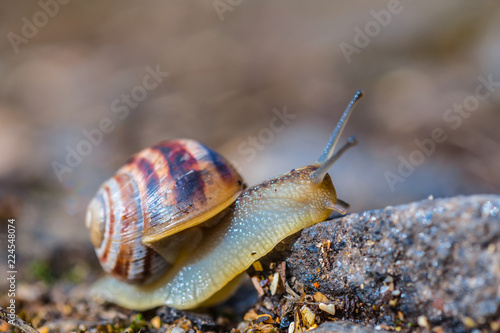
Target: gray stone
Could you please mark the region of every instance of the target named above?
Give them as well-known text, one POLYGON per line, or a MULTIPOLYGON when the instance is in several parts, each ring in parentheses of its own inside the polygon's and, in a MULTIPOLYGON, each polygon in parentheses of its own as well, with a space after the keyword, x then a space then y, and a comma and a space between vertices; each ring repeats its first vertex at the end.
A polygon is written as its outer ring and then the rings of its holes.
POLYGON ((424 201, 355 214, 318 224, 303 231, 298 239, 284 250, 282 245, 278 250, 262 260, 266 266, 266 261, 274 261, 278 255, 286 255, 287 283, 297 291, 302 286, 308 295, 320 291, 338 306, 336 317, 375 325, 400 326, 405 330, 415 327, 431 328, 439 326, 448 331, 461 332, 475 327, 491 329, 500 315, 500 195, 476 195, 424 201))

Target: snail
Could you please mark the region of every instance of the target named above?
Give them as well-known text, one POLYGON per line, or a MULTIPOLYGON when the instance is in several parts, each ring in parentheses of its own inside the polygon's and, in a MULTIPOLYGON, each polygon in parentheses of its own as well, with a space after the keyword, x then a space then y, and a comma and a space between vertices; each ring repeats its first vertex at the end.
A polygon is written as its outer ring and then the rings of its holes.
POLYGON ((169 140, 145 149, 135 155, 111 178, 103 183, 89 204, 85 222, 102 267, 109 275, 94 283, 92 295, 130 309, 145 310, 164 304, 179 309, 189 309, 210 304, 224 298, 235 289, 239 276, 258 259, 266 254, 287 237, 303 229, 325 220, 334 211, 345 214, 345 208, 338 203, 336 192, 328 172, 333 163, 350 147, 357 143, 353 137, 334 154, 334 149, 353 109, 363 92, 359 89, 347 107, 319 159, 311 165, 293 170, 283 175, 246 189, 242 178, 224 158, 209 148, 193 140, 169 140))

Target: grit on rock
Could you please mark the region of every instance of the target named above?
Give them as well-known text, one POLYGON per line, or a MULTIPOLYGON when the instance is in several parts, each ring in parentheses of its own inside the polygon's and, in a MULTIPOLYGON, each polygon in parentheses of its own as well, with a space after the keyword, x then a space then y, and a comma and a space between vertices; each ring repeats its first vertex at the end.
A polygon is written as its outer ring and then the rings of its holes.
MULTIPOLYGON (((500 328, 499 314, 500 296, 500 195, 476 195, 424 201, 355 214, 318 224, 303 231, 298 239, 289 245, 278 248, 261 261, 264 268, 279 257, 286 255, 286 282, 301 298, 306 305, 307 296, 319 292, 327 297, 324 301, 335 304, 336 312, 330 319, 355 321, 376 329, 396 329, 404 331, 466 332, 472 329, 495 331, 500 328)), ((293 316, 291 307, 267 293, 261 300, 262 304, 279 304, 282 316, 293 316)), ((276 270, 252 274, 261 278, 275 274, 276 270)), ((309 302, 309 307, 319 313, 317 302, 309 302)))

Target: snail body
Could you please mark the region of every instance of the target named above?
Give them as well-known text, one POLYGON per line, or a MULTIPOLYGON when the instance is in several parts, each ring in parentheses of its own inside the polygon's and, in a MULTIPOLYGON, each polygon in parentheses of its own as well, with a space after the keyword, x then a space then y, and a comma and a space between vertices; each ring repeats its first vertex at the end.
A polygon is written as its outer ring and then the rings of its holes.
MULTIPOLYGON (((161 168, 161 164, 168 164, 170 170, 176 166, 171 156, 165 153, 157 166, 133 171, 131 167, 149 151, 139 153, 110 180, 104 183, 90 204, 86 223, 91 232, 91 238, 102 266, 111 275, 101 279, 93 286, 93 295, 128 308, 143 310, 164 304, 179 309, 195 308, 221 296, 235 286, 234 280, 258 259, 268 253, 283 239, 303 229, 325 220, 334 210, 345 213, 344 209, 337 204, 337 194, 327 170, 348 148, 356 143, 352 137, 335 155, 333 151, 353 107, 362 94, 359 90, 343 115, 323 153, 316 163, 294 170, 245 190, 242 179, 224 159, 214 152, 193 154, 201 161, 217 160, 218 168, 188 159, 195 171, 185 167, 169 180, 159 176, 160 181, 155 183, 147 172, 172 175, 161 168), (183 207, 170 205, 164 194, 159 195, 150 193, 157 190, 153 185, 161 186, 162 182, 171 182, 170 191, 184 191, 183 195, 177 194, 175 201, 183 203, 183 207), (199 189, 213 186, 216 182, 224 182, 221 194, 210 194, 199 189), (121 199, 120 205, 135 205, 136 209, 120 208, 110 209, 111 205, 104 200, 121 199), (152 205, 145 209, 138 204, 138 190, 148 191, 140 199, 152 201, 152 205), (127 173, 140 179, 137 183, 146 182, 133 190, 133 179, 123 179, 127 173), (120 235, 106 242, 105 234, 111 232, 113 226, 120 235), (123 188, 129 188, 130 196, 124 196, 123 188), (126 269, 117 263, 130 261, 126 269), (121 216, 122 223, 116 223, 116 215, 121 216), (106 260, 114 257, 118 258, 107 265, 106 260), (115 253, 111 256, 104 253, 113 249, 115 253), (144 221, 140 227, 134 227, 134 223, 144 221), (183 178, 189 178, 190 182, 178 182, 183 178), (157 206, 169 208, 158 210, 157 206)), ((159 146, 178 147, 200 147, 197 151, 205 151, 206 147, 191 140, 161 142, 159 146)), ((185 158, 177 158, 177 162, 186 166, 185 158)), ((158 145, 151 148, 156 153, 158 145)))

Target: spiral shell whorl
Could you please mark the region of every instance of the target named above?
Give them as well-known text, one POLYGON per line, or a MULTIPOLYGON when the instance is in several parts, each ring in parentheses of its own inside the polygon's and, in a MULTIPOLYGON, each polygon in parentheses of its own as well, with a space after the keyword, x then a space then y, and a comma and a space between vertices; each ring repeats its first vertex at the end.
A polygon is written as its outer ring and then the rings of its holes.
POLYGON ((144 227, 143 215, 138 213, 142 209, 137 185, 134 179, 126 174, 117 174, 106 182, 102 186, 89 206, 88 220, 90 214, 96 215, 92 212, 102 212, 95 217, 92 226, 99 225, 98 230, 91 229, 91 239, 94 244, 96 253, 104 270, 118 279, 135 284, 146 284, 155 280, 168 270, 170 266, 160 255, 142 244, 141 239, 144 227))
POLYGON ((172 248, 171 254, 158 254, 144 243, 144 235, 169 235, 170 230, 181 230, 194 219, 200 223, 212 211, 221 210, 244 189, 243 180, 225 159, 207 147, 193 140, 172 140, 163 142, 143 150, 134 156, 111 178, 102 185, 89 205, 86 223, 103 269, 118 279, 135 284, 146 284, 152 282, 166 272, 175 261, 177 250, 172 248))

